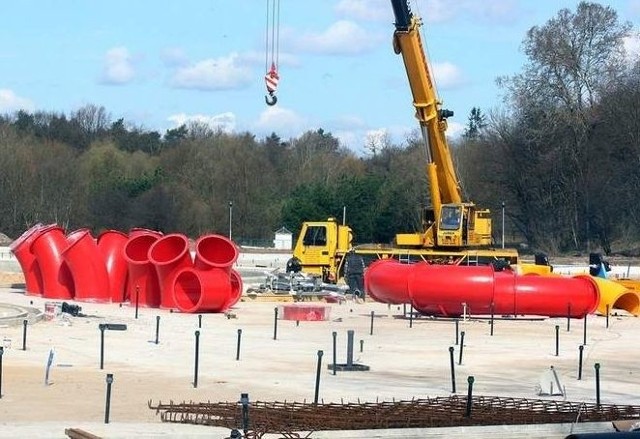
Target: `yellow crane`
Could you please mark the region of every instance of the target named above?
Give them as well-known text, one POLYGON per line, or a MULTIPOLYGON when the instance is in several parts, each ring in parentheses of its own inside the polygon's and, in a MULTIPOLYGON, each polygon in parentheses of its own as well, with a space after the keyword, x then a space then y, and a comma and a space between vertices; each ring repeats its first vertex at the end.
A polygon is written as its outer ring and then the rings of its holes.
MULTIPOLYGON (((421 21, 412 11, 407 0, 390 0, 396 21, 392 47, 396 53, 402 56, 427 156, 426 172, 429 184, 430 206, 425 212, 423 220, 423 230, 413 233, 397 233, 394 245, 377 245, 356 246, 353 250, 367 259, 392 258, 409 261, 414 260, 423 260, 435 263, 464 264, 490 264, 500 260, 510 264, 518 264, 518 254, 515 249, 493 248, 491 211, 479 208, 472 202, 463 200, 461 188, 446 138, 447 118, 452 116, 453 112, 442 108, 419 32, 421 21)), ((339 224, 336 219, 329 217, 328 221, 304 222, 293 252, 295 265, 304 271, 321 275, 325 281, 337 281, 342 275, 342 268, 346 253, 352 249, 353 236, 351 228, 345 224, 339 224)))

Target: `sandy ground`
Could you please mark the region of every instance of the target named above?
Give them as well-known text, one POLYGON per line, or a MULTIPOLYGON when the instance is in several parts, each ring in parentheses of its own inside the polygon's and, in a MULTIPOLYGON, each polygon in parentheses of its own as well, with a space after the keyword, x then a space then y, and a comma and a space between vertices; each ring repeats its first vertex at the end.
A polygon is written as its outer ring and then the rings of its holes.
MULTIPOLYGON (((594 363, 601 363, 601 402, 608 404, 640 404, 640 351, 637 347, 640 319, 624 315, 610 317, 608 329, 604 317, 589 316, 582 380, 577 380, 578 346, 584 341, 583 320, 572 320, 568 332, 566 319, 496 320, 492 337, 488 320, 475 318, 458 324, 465 334, 462 364, 458 365, 460 347, 455 344, 455 322, 444 319, 404 319, 402 307, 369 302, 359 303, 327 304, 329 320, 316 322, 278 320, 276 341, 274 333, 274 303, 240 302, 232 311, 234 319, 221 314, 203 314, 201 329, 197 315, 141 308, 137 319, 130 305, 79 303, 86 317, 68 317, 28 324, 26 350, 22 350, 23 326, 0 326, 0 340, 4 345, 0 415, 0 437, 13 426, 41 423, 103 423, 107 373, 114 374, 110 417, 112 422, 160 425, 160 419, 147 403, 192 401, 238 401, 240 393, 248 392, 252 401, 313 401, 319 349, 324 351, 319 396, 324 402, 395 400, 451 395, 448 347, 455 347, 457 393, 466 394, 466 377, 475 376, 474 394, 563 400, 563 396, 537 396, 540 377, 554 365, 569 401, 596 402, 594 363), (371 367, 369 372, 343 372, 333 375, 326 367, 332 360, 332 332, 337 334, 337 363, 346 363, 347 330, 355 332, 354 361, 371 367), (105 331, 104 369, 100 369, 100 323, 126 323, 127 331, 105 331), (50 349, 56 351, 49 385, 45 385, 45 367, 50 349), (198 387, 194 387, 196 329, 199 333, 198 387), (555 325, 559 326, 559 355, 555 356, 555 325), (160 317, 159 344, 155 344, 156 317, 160 317), (236 360, 239 329, 241 333, 240 360, 236 360)), ((21 289, 7 286, 21 283, 21 274, 2 274, 0 281, 0 302, 44 309, 45 299, 24 295, 21 289)), ((172 436, 169 426, 162 431, 172 436)))

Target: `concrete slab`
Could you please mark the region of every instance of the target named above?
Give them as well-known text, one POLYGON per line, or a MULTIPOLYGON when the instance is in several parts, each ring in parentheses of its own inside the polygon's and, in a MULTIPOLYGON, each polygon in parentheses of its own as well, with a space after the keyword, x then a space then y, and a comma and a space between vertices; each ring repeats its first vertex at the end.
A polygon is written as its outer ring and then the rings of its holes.
MULTIPOLYGON (((278 321, 275 329, 274 311, 278 303, 240 302, 233 310, 234 319, 221 314, 207 314, 202 316, 202 327, 198 327, 199 317, 156 309, 140 309, 136 320, 134 308, 126 305, 71 302, 80 305, 86 317, 70 317, 33 324, 28 327, 27 350, 22 350, 22 326, 0 327, 0 341, 13 340, 3 355, 2 397, 0 401, 0 437, 64 437, 64 428, 77 427, 107 437, 221 437, 228 435, 227 429, 163 424, 147 402, 237 401, 241 393, 248 393, 251 401, 313 401, 318 351, 324 351, 318 398, 325 402, 386 401, 451 395, 452 385, 450 375, 449 347, 455 348, 457 393, 466 396, 466 377, 475 377, 474 395, 596 402, 594 363, 600 363, 600 393, 602 404, 639 404, 640 386, 640 356, 636 335, 640 329, 640 319, 624 315, 610 316, 608 329, 605 317, 588 317, 581 380, 577 380, 579 347, 585 338, 582 320, 520 318, 495 321, 493 337, 488 319, 470 319, 459 322, 458 329, 465 332, 462 360, 458 365, 460 346, 456 344, 455 322, 451 320, 422 318, 410 320, 403 317, 403 306, 389 306, 373 302, 332 304, 329 321, 278 321), (355 334, 354 362, 368 365, 370 371, 334 373, 326 367, 332 356, 332 332, 337 333, 337 363, 345 363, 347 352, 347 332, 351 329, 355 334), (567 396, 539 396, 539 379, 553 365, 567 396), (100 332, 97 326, 102 323, 127 324, 127 331, 105 331, 104 369, 100 369, 100 332), (106 373, 114 374, 109 425, 104 425, 106 373), (199 330, 198 386, 194 388, 195 330, 199 330), (49 385, 44 384, 45 369, 51 348, 55 354, 49 385), (559 327, 559 355, 555 355, 555 325, 559 327), (238 330, 242 330, 240 356, 236 361, 238 330), (159 343, 155 344, 156 317, 160 316, 159 343)), ((563 437, 582 428, 611 429, 610 424, 594 425, 577 424, 543 430, 540 426, 484 427, 471 435, 469 427, 447 430, 340 432, 314 433, 312 437, 516 437, 519 431, 530 437, 563 437)), ((43 309, 46 299, 24 295, 21 290, 0 288, 0 303, 43 309)))

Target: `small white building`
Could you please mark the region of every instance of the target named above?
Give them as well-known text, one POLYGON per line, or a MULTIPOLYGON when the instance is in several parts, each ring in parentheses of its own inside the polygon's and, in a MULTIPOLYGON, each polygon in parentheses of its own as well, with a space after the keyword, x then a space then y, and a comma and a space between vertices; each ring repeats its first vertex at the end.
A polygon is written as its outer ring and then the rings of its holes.
POLYGON ((293 246, 292 237, 292 232, 285 227, 283 227, 275 232, 275 237, 273 242, 275 249, 291 250, 293 246))

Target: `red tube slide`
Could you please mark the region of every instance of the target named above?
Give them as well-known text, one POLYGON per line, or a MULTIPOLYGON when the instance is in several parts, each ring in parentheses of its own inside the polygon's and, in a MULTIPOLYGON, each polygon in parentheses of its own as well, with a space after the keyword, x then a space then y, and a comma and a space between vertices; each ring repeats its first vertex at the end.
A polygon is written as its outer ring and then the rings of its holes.
POLYGON ((378 260, 370 264, 365 273, 365 291, 375 300, 382 303, 399 304, 410 303, 410 299, 408 289, 408 280, 410 271, 413 266, 406 264, 402 264, 395 261, 385 260, 378 260))
POLYGON ((381 261, 370 266, 365 275, 368 287, 374 291, 373 298, 382 297, 386 303, 401 303, 407 291, 414 308, 424 314, 451 316, 461 315, 465 310, 469 314, 489 314, 493 310, 494 314, 514 315, 518 314, 537 315, 556 317, 570 316, 576 318, 581 318, 595 310, 600 296, 596 284, 588 278, 552 276, 520 276, 511 271, 494 272, 492 266, 470 266, 434 265, 423 263, 411 265, 401 264, 395 261, 381 261), (406 273, 406 290, 397 286, 401 280, 398 272, 406 273))
POLYGON ((31 244, 31 252, 35 255, 40 271, 42 278, 42 297, 47 298, 63 300, 71 300, 74 296, 74 287, 72 275, 67 264, 62 257, 62 253, 68 244, 63 229, 55 224, 41 229, 31 244))
POLYGON ((159 308, 161 301, 160 288, 155 268, 148 258, 148 252, 152 245, 159 239, 159 235, 152 233, 140 233, 133 237, 130 237, 124 248, 123 255, 128 267, 128 274, 127 291, 125 295, 125 300, 129 300, 133 305, 137 300, 138 306, 153 308, 159 308))
POLYGON ((25 289, 27 295, 41 295, 42 289, 42 278, 37 260, 35 255, 31 250, 31 244, 39 234, 46 226, 38 223, 27 230, 19 237, 10 244, 10 250, 15 256, 22 270, 25 280, 25 289))
POLYGON ((241 277, 237 271, 231 269, 230 274, 229 272, 231 289, 229 299, 225 305, 223 311, 225 311, 233 307, 240 299, 242 295, 243 289, 243 283, 241 277))
POLYGON ((176 274, 173 289, 176 307, 182 312, 188 313, 205 312, 224 312, 227 308, 227 304, 229 303, 232 290, 229 274, 220 268, 213 268, 205 271, 195 269, 191 267, 187 267, 179 270, 176 274))
POLYGON ((202 270, 207 270, 213 268, 221 268, 229 273, 233 264, 235 263, 238 257, 238 250, 235 244, 229 239, 223 236, 214 234, 201 236, 196 242, 195 268, 202 270))
POLYGON ((155 236, 160 237, 164 234, 162 232, 150 229, 138 227, 137 227, 130 229, 129 234, 128 233, 129 238, 133 238, 139 235, 157 235, 155 236))
POLYGON ((67 237, 68 244, 62 255, 64 259, 71 271, 75 288, 75 300, 79 301, 102 302, 110 302, 109 278, 104 260, 100 253, 96 242, 88 229, 80 229, 70 233, 67 237))
POLYGON ((125 298, 127 275, 127 262, 124 257, 123 252, 128 239, 127 235, 119 231, 113 230, 108 230, 103 232, 98 236, 97 245, 105 264, 109 279, 110 298, 112 302, 119 303, 124 302, 125 298))
POLYGON ((184 268, 193 268, 193 263, 189 249, 189 242, 187 236, 180 234, 170 234, 162 237, 152 244, 148 253, 148 259, 155 267, 160 286, 161 298, 160 308, 176 308, 176 303, 173 290, 177 275, 184 268))

